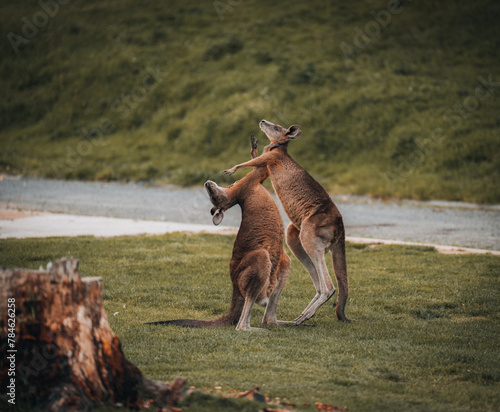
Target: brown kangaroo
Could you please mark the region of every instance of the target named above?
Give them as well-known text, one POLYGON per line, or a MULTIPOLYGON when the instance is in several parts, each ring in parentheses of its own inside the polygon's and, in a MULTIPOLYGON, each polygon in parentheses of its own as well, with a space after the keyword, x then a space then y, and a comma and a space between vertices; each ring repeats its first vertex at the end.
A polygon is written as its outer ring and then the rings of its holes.
MULTIPOLYGON (((225 211, 238 203, 242 209, 242 220, 236 238, 230 263, 230 273, 233 286, 233 293, 229 311, 220 318, 209 321, 204 320, 182 319, 154 322, 149 324, 171 324, 189 327, 221 327, 237 324, 236 330, 254 330, 267 331, 267 329, 250 327, 251 310, 255 302, 266 307, 262 323, 267 324, 291 324, 295 323, 276 320, 276 315, 278 300, 289 276, 290 260, 284 249, 284 226, 277 206, 269 193, 261 184, 269 175, 266 167, 257 167, 243 178, 227 188, 222 188, 212 181, 206 181, 205 187, 214 206, 211 211, 214 225, 221 224, 225 211)), ((252 158, 257 157, 256 141, 252 135, 252 158)))
POLYGON ((351 321, 344 314, 348 293, 348 279, 345 252, 345 234, 342 216, 326 191, 310 174, 293 160, 287 152, 288 143, 298 138, 302 133, 299 126, 293 125, 287 129, 262 119, 259 126, 272 143, 264 148, 263 154, 250 161, 235 166, 224 173, 231 174, 241 168, 267 166, 274 189, 285 211, 291 222, 287 229, 287 243, 293 253, 307 269, 316 289, 316 294, 309 304, 295 322, 300 324, 313 316, 319 308, 336 292, 325 262, 325 253, 331 250, 334 270, 339 290, 336 308, 337 318, 342 321, 351 321))

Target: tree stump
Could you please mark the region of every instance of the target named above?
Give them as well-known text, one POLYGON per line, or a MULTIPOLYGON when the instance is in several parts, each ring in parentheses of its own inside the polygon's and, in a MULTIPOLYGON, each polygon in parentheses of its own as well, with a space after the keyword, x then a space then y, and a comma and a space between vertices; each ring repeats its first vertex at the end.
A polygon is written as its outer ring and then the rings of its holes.
POLYGON ((0 349, 1 356, 0 373, 1 388, 7 388, 9 403, 35 404, 43 410, 91 410, 96 403, 119 403, 130 408, 136 408, 143 405, 138 391, 156 397, 157 406, 163 407, 174 404, 182 393, 185 381, 178 379, 170 387, 164 383, 152 381, 144 377, 139 369, 125 358, 119 339, 110 328, 103 305, 102 295, 103 285, 100 277, 80 278, 78 271, 78 259, 66 258, 48 266, 46 271, 15 269, 0 270, 0 349))

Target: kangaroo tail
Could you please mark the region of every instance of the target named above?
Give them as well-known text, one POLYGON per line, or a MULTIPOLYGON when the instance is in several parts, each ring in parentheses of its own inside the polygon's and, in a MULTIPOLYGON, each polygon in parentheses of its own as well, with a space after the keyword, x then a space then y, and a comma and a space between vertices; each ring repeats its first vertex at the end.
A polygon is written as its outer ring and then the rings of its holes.
POLYGON ((339 237, 339 239, 332 247, 332 254, 333 266, 339 291, 338 293, 336 307, 336 313, 339 320, 347 322, 351 321, 345 314, 345 310, 348 294, 348 278, 345 251, 345 236, 343 232, 343 223, 342 225, 342 232, 339 237))
POLYGON ((215 328, 236 325, 238 322, 242 312, 244 303, 244 299, 237 289, 233 287, 233 294, 229 311, 221 317, 213 320, 179 319, 145 323, 152 325, 175 325, 184 327, 201 328, 215 328))
POLYGON ((219 321, 221 318, 209 321, 207 320, 184 319, 166 320, 164 321, 148 322, 144 324, 151 325, 173 325, 185 327, 200 328, 213 328, 218 327, 229 326, 230 325, 219 321))

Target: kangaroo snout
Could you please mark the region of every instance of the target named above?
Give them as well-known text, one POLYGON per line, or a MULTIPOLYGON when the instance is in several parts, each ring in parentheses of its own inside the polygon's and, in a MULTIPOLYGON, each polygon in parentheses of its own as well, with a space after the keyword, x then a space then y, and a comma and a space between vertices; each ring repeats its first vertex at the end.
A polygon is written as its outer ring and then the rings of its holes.
POLYGON ((217 190, 218 186, 215 182, 211 181, 206 181, 208 182, 205 182, 204 186, 209 196, 211 201, 215 206, 219 206, 220 202, 220 200, 217 195, 219 194, 217 190))
POLYGON ((259 125, 261 129, 265 128, 266 127, 270 127, 274 126, 274 124, 268 121, 263 119, 263 121, 262 119, 259 125))
POLYGON ((204 186, 206 190, 210 193, 211 191, 212 185, 216 184, 212 181, 208 181, 206 182, 205 182, 204 186))
POLYGON ((271 143, 281 145, 287 144, 289 141, 297 139, 302 133, 298 125, 292 125, 287 129, 277 124, 272 123, 266 120, 262 120, 259 124, 260 129, 263 131, 271 142, 271 143))
POLYGON ((204 185, 205 188, 209 195, 211 199, 215 200, 215 197, 225 190, 224 189, 219 187, 215 182, 211 181, 207 181, 204 185))

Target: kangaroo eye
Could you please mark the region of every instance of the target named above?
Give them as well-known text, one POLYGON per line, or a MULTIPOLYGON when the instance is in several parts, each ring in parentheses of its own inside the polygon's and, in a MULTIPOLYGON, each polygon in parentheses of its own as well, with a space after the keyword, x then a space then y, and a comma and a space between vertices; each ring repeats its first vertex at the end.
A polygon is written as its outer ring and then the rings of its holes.
POLYGON ((275 125, 274 127, 274 130, 277 131, 278 131, 278 129, 275 125))

